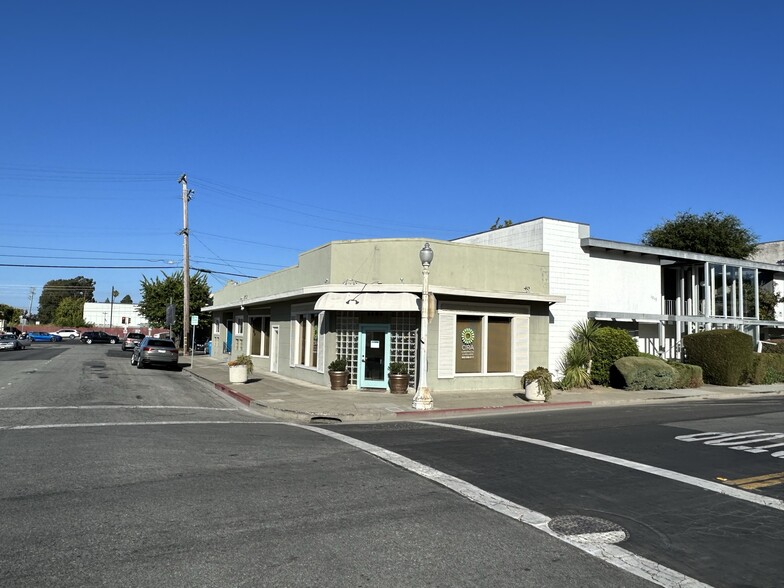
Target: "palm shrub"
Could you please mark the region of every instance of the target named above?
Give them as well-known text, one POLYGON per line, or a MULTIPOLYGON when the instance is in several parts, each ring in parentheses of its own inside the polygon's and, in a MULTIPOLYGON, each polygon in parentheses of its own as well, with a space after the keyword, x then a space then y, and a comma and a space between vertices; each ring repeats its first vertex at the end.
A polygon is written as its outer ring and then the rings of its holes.
POLYGON ((590 362, 590 355, 586 347, 573 342, 564 352, 559 363, 559 370, 563 375, 560 385, 562 389, 567 390, 574 388, 591 388, 591 378, 588 369, 590 362))
POLYGON ((593 366, 590 375, 593 383, 605 386, 610 385, 610 367, 619 359, 623 357, 635 357, 640 354, 636 343, 626 330, 609 327, 601 327, 592 335, 596 345, 596 352, 593 357, 593 366))
POLYGON ((588 375, 591 376, 593 357, 597 351, 597 347, 596 334, 601 327, 594 319, 589 319, 576 323, 572 328, 570 335, 571 346, 582 347, 581 355, 585 355, 587 358, 584 364, 588 375))

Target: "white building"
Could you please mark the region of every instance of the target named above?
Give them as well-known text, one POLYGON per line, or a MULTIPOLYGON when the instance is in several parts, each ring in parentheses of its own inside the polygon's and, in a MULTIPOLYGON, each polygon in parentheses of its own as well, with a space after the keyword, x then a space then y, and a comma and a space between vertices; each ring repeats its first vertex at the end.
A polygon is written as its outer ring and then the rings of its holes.
POLYGON ((110 303, 84 303, 83 320, 87 323, 103 328, 114 327, 122 327, 130 329, 144 327, 148 326, 148 320, 138 311, 138 306, 134 304, 110 303))
POLYGON ((589 225, 547 218, 540 218, 460 238, 454 241, 545 252, 550 253, 550 295, 565 296, 566 302, 550 306, 550 326, 549 363, 551 371, 556 371, 561 357, 570 342, 569 336, 573 325, 590 317, 603 324, 626 329, 637 339, 640 350, 666 357, 680 357, 682 335, 712 328, 735 328, 751 335, 756 343, 767 335, 784 333, 784 304, 777 305, 774 320, 761 320, 759 313, 758 296, 761 289, 774 289, 780 296, 784 291, 784 266, 766 262, 733 259, 591 238, 589 225))

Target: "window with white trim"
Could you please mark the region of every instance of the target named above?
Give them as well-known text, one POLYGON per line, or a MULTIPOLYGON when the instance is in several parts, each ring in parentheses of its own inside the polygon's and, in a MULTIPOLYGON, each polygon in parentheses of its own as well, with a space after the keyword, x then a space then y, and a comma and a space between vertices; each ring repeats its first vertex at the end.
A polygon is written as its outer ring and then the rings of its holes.
POLYGON ((318 325, 318 313, 304 313, 294 315, 293 320, 295 339, 294 349, 296 354, 294 364, 307 367, 317 367, 318 355, 319 334, 318 325))
POLYGON ((237 316, 235 322, 235 333, 233 333, 237 336, 243 336, 244 332, 244 320, 242 316, 237 316))
POLYGON ((270 335, 270 316, 252 316, 249 321, 250 337, 249 346, 250 344, 250 354, 256 356, 269 357, 270 335))
POLYGON ((456 340, 455 351, 455 374, 475 374, 512 373, 512 317, 506 316, 478 315, 466 315, 458 314, 456 318, 455 331, 456 340))
POLYGON ((213 317, 213 327, 212 331, 213 335, 217 335, 216 336, 220 334, 220 319, 219 317, 215 317, 214 319, 213 317))

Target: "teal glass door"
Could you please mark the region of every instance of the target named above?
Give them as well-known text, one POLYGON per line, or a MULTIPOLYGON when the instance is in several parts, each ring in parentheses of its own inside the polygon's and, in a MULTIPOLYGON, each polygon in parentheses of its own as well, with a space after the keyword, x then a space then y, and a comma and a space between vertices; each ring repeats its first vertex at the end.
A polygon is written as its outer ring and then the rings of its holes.
POLYGON ((387 369, 390 359, 390 338, 389 325, 374 325, 367 324, 359 326, 358 388, 374 388, 387 389, 387 369))

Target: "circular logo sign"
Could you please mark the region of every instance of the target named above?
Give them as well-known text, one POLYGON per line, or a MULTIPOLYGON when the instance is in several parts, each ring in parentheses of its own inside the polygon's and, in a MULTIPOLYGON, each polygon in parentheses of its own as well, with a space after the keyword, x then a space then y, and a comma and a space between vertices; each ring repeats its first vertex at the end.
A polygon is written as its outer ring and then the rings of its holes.
POLYGON ((469 345, 473 343, 475 339, 475 334, 473 329, 469 328, 464 328, 461 333, 461 339, 464 344, 469 345))

